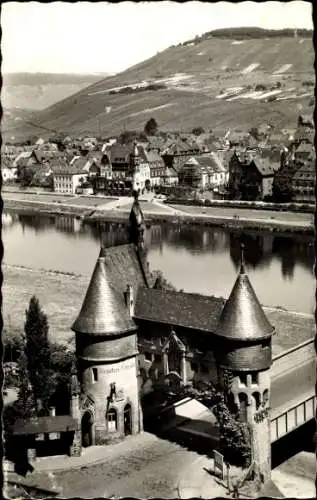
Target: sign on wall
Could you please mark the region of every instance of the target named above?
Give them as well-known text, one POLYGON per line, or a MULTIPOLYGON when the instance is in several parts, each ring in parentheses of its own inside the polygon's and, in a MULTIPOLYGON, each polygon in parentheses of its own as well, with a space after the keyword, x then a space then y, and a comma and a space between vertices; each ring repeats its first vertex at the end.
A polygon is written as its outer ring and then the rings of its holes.
POLYGON ((223 478, 224 480, 224 458, 222 454, 215 450, 214 451, 214 472, 216 476, 216 471, 217 469, 222 480, 223 478))

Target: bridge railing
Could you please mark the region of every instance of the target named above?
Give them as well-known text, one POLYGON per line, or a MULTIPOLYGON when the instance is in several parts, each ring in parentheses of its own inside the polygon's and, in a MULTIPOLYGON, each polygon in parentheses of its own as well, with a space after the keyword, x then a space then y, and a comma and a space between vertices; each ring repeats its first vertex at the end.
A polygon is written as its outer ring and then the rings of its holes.
POLYGON ((310 395, 304 399, 300 402, 289 408, 279 415, 276 416, 271 419, 271 442, 273 442, 289 433, 290 432, 300 426, 314 418, 316 409, 316 395, 310 395))

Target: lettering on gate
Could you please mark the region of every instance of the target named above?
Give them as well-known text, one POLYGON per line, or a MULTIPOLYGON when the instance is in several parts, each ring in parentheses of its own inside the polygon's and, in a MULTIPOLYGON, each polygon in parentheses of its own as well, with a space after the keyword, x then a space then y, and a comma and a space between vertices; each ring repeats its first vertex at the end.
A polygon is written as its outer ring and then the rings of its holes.
POLYGON ((121 371, 133 368, 135 365, 135 363, 130 363, 130 364, 119 367, 106 368, 105 371, 106 374, 113 374, 120 373, 121 371))

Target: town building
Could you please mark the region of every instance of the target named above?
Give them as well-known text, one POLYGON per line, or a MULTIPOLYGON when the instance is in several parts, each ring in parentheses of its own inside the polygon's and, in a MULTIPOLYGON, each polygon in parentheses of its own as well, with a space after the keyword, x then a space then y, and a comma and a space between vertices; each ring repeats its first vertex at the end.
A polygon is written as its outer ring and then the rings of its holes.
POLYGON ((164 174, 165 170, 165 165, 163 160, 157 149, 154 148, 149 150, 145 147, 139 146, 139 150, 141 158, 145 161, 145 163, 149 165, 150 173, 150 184, 151 188, 153 188, 160 185, 163 181, 164 174))
POLYGON ((166 166, 174 168, 178 172, 179 169, 184 163, 187 160, 192 156, 201 153, 201 148, 196 142, 190 141, 189 142, 185 137, 184 140, 178 139, 169 144, 164 150, 161 154, 163 159, 166 166))
POLYGON ((187 186, 187 187, 204 189, 224 187, 228 180, 228 173, 220 157, 214 153, 208 153, 210 154, 205 154, 194 156, 188 159, 180 169, 178 173, 180 186, 187 186))
POLYGON ((132 190, 139 192, 144 192, 145 188, 150 189, 151 185, 151 175, 149 163, 141 157, 137 142, 134 142, 132 150, 129 157, 129 168, 128 173, 126 177, 126 182, 132 185, 132 190))
POLYGON ((240 155, 235 152, 231 158, 229 164, 229 171, 228 188, 229 198, 235 200, 244 200, 253 201, 264 200, 272 196, 273 182, 276 172, 281 164, 272 162, 270 158, 262 157, 256 155, 242 154, 240 155))
POLYGON ((54 190, 56 193, 67 194, 76 194, 78 188, 87 180, 88 176, 87 171, 83 167, 77 168, 76 165, 69 164, 64 161, 60 160, 52 165, 53 175, 53 180, 54 190))
POLYGON ((14 167, 12 163, 8 158, 4 157, 2 157, 1 162, 1 171, 2 181, 4 182, 13 181, 17 180, 18 176, 18 171, 17 167, 14 167))

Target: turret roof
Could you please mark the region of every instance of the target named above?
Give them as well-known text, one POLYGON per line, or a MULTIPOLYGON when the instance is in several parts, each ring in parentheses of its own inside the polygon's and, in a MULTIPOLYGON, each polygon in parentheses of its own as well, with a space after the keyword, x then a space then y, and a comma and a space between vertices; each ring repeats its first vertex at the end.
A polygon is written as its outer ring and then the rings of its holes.
POLYGON ((72 330, 76 332, 99 336, 110 336, 125 333, 130 331, 134 331, 136 327, 129 315, 124 300, 124 296, 119 293, 111 284, 111 280, 107 277, 107 270, 104 257, 99 257, 92 275, 80 313, 73 325, 72 330))
POLYGON ((229 297, 222 311, 215 333, 220 336, 229 339, 239 341, 251 341, 263 339, 271 337, 274 332, 274 328, 269 322, 265 314, 245 271, 242 257, 240 272, 229 297))

